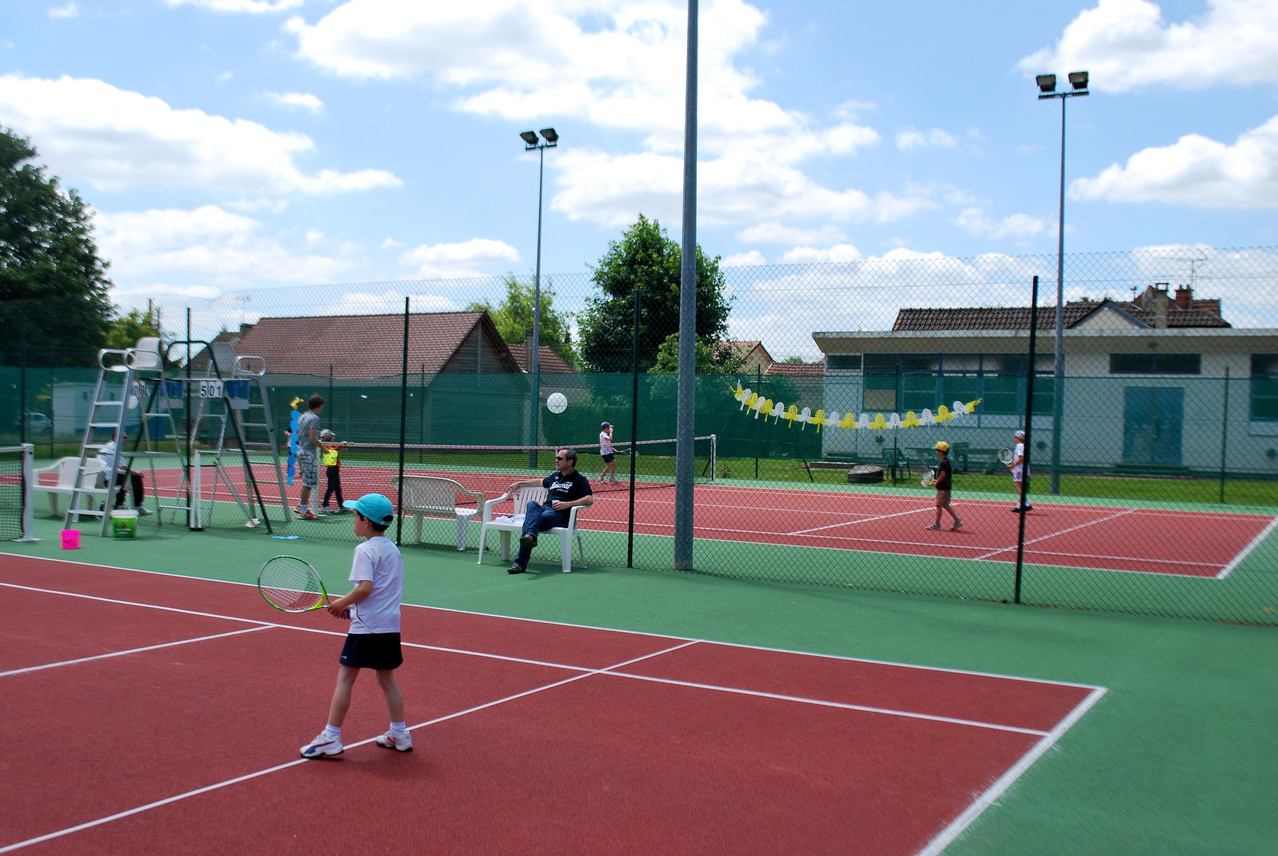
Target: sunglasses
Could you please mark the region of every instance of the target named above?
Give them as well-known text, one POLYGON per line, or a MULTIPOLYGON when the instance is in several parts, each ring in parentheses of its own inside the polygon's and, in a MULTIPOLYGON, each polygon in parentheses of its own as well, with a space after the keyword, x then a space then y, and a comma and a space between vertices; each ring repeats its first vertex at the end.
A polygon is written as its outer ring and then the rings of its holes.
POLYGON ((556 456, 555 461, 561 461, 565 460, 565 456, 556 456))

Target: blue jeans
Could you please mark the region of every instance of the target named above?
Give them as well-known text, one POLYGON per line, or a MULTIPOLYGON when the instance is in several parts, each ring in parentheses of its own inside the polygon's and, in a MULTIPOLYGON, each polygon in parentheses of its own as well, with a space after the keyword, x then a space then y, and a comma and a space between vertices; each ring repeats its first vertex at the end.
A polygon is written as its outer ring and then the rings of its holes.
MULTIPOLYGON (((553 528, 566 526, 568 521, 568 514, 554 510, 552 506, 552 501, 548 500, 544 503, 529 502, 526 507, 522 532, 523 536, 535 536, 540 532, 553 528)), ((514 561, 521 567, 527 567, 531 554, 531 547, 526 547, 521 545, 514 561)))

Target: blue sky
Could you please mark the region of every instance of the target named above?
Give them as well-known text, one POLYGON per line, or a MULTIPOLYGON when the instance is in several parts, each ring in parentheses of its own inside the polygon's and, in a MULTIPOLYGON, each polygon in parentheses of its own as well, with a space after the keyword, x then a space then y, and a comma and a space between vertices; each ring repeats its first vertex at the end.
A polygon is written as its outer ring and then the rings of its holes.
MULTIPOLYGON (((529 274, 536 258, 538 164, 517 133, 553 125, 562 141, 546 153, 542 273, 583 273, 640 213, 659 219, 677 241, 680 233, 686 3, 661 0, 474 0, 460 4, 391 0, 25 0, 0 9, 0 125, 31 138, 44 164, 94 206, 99 250, 111 261, 116 300, 195 297, 288 285, 529 274)), ((1034 73, 1087 69, 1092 95, 1068 100, 1067 253, 1175 246, 1257 247, 1278 245, 1278 3, 1269 0, 1033 4, 990 0, 900 3, 703 0, 701 7, 698 243, 729 265, 906 257, 1055 254, 1059 183, 1060 101, 1038 102, 1034 73)))

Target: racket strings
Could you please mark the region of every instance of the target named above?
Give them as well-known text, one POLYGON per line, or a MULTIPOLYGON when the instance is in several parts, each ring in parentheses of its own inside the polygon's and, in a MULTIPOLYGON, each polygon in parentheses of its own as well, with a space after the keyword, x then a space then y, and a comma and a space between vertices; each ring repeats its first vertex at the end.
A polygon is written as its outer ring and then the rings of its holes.
POLYGON ((324 590, 321 581, 311 565, 292 557, 276 557, 264 565, 259 576, 259 586, 264 597, 275 606, 286 611, 305 611, 319 605, 324 600, 324 590))

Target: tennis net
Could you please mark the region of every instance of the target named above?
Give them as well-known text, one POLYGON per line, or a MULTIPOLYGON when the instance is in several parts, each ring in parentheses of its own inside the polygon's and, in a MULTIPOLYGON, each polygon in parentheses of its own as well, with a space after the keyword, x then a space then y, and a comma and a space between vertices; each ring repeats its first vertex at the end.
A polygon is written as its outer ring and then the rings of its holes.
POLYGON ((33 465, 33 445, 27 444, 22 446, 0 447, 0 540, 15 540, 28 541, 35 540, 32 530, 32 487, 34 482, 33 465))
MULTIPOLYGON (((514 477, 527 478, 533 475, 546 475, 555 469, 555 453, 564 446, 530 446, 356 444, 342 449, 340 455, 343 483, 354 485, 361 483, 360 469, 397 468, 402 447, 405 472, 451 478, 469 489, 489 494, 500 494, 514 477)), ((615 447, 617 484, 598 482, 603 466, 598 445, 575 447, 578 454, 577 469, 590 479, 595 490, 630 489, 632 459, 636 489, 674 487, 678 440, 658 439, 619 444, 615 447)), ((693 438, 694 478, 697 483, 710 483, 715 480, 717 435, 708 435, 693 438)))

